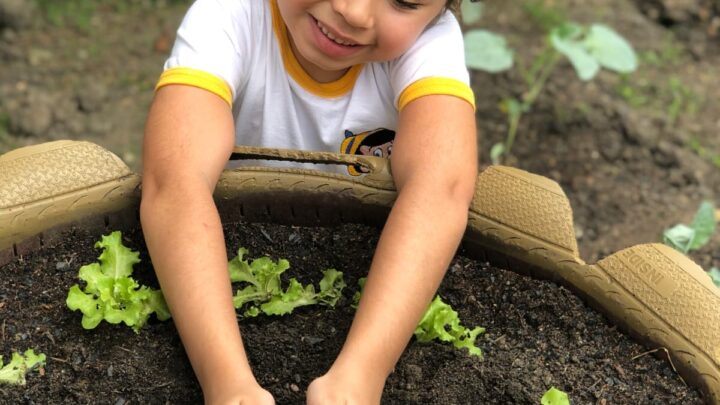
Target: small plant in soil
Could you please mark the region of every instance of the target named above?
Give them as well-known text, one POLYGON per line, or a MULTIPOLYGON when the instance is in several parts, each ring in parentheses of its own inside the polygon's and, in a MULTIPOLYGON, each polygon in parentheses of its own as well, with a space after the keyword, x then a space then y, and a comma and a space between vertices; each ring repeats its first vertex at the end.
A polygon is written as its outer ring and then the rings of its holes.
MULTIPOLYGON (((508 130, 505 141, 492 146, 490 154, 494 163, 499 163, 502 156, 509 155, 516 137, 522 115, 530 110, 563 56, 569 60, 580 79, 584 81, 592 80, 602 68, 625 74, 636 71, 637 65, 637 57, 631 45, 621 36, 608 26, 598 23, 587 26, 562 19, 543 19, 552 23, 542 49, 527 67, 519 66, 527 89, 519 98, 507 97, 500 102, 500 109, 508 116, 508 130)), ((506 71, 514 66, 514 52, 509 48, 505 39, 496 33, 480 29, 472 29, 464 34, 466 63, 469 68, 494 73, 506 71)), ((479 21, 481 13, 470 11, 476 4, 466 2, 462 12, 464 25, 472 25, 479 21)))
POLYGON ((548 391, 546 391, 541 399, 541 405, 570 405, 569 397, 566 393, 552 386, 548 391))
POLYGON ((297 307, 316 304, 323 304, 331 307, 335 306, 345 286, 343 279, 343 273, 333 269, 328 269, 323 272, 323 277, 320 283, 320 291, 315 293, 315 287, 311 284, 304 286, 294 278, 290 279, 288 288, 283 289, 280 276, 290 267, 289 262, 283 258, 274 263, 270 257, 257 258, 249 262, 243 258, 249 251, 244 248, 240 248, 237 256, 229 261, 229 272, 232 283, 243 283, 244 287, 238 290, 233 298, 234 308, 239 309, 246 305, 244 316, 253 317, 263 313, 267 315, 283 315, 291 313, 297 307))
POLYGON ((711 201, 703 201, 700 205, 690 225, 682 224, 678 224, 668 229, 663 232, 663 242, 668 245, 685 254, 691 251, 700 249, 708 243, 714 232, 716 226, 715 209, 711 201))
POLYGON ((3 364, 2 356, 0 356, 0 384, 19 385, 25 386, 26 382, 26 376, 31 370, 43 367, 45 364, 46 358, 45 354, 35 354, 34 349, 28 349, 22 354, 16 352, 12 353, 11 359, 9 363, 3 364))
POLYGON ((485 328, 479 327, 469 329, 461 325, 458 313, 449 305, 442 301, 441 297, 438 294, 432 302, 421 319, 414 333, 415 337, 421 342, 429 342, 436 339, 445 342, 453 344, 456 348, 460 349, 464 348, 468 349, 470 355, 482 357, 482 350, 474 345, 478 335, 485 332, 485 328))
MULTIPOLYGON (((433 340, 438 340, 442 342, 450 343, 458 349, 467 348, 470 355, 476 356, 482 358, 482 350, 474 345, 479 334, 485 333, 485 328, 479 327, 469 329, 461 325, 458 313, 448 304, 443 301, 438 294, 428 307, 421 319, 414 332, 414 335, 419 342, 429 342, 433 340)), ((360 289, 353 295, 353 307, 357 309, 366 280, 366 278, 360 278, 358 282, 360 289)))
MULTIPOLYGON (((718 215, 712 202, 703 200, 690 225, 683 224, 679 224, 667 229, 663 233, 663 242, 668 245, 685 254, 702 248, 709 242, 715 230, 718 219, 718 215)), ((707 272, 714 284, 720 288, 720 268, 713 267, 707 272)))
POLYGON ((121 232, 117 231, 105 236, 96 243, 94 247, 104 249, 97 262, 80 267, 78 277, 86 283, 84 290, 77 284, 71 287, 65 303, 72 311, 79 310, 83 313, 82 326, 86 329, 93 329, 103 320, 115 325, 123 322, 137 333, 146 323, 149 317, 154 312, 159 320, 168 320, 171 316, 161 292, 141 285, 131 277, 134 264, 139 263, 139 253, 135 252, 123 245, 121 232))

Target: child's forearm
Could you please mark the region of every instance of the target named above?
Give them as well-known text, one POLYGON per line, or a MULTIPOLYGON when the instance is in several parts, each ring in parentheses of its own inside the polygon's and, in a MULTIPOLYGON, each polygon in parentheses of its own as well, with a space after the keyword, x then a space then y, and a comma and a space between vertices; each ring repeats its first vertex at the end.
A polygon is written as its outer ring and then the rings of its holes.
POLYGON ((386 224, 377 248, 360 305, 343 353, 351 355, 338 358, 338 365, 342 366, 344 361, 351 362, 347 366, 380 371, 375 375, 366 377, 378 379, 378 384, 383 383, 397 361, 436 290, 458 245, 466 226, 469 201, 444 192, 443 187, 435 188, 430 184, 408 184, 400 193, 386 224), (364 360, 374 364, 361 364, 364 360))
POLYGON ((212 197, 212 192, 234 144, 233 121, 227 104, 214 94, 188 86, 168 86, 159 90, 150 111, 144 142, 141 220, 145 237, 155 270, 187 353, 200 383, 207 403, 218 403, 228 395, 257 385, 251 372, 242 344, 232 300, 225 245, 219 216, 212 197))
POLYGON ((212 398, 214 390, 254 382, 242 344, 236 318, 231 299, 231 291, 227 267, 227 260, 220 222, 209 193, 199 190, 191 196, 169 193, 144 198, 141 211, 144 233, 157 275, 187 353, 203 389, 206 399, 212 398))
MULTIPOLYGON (((393 177, 398 190, 398 195, 384 228, 373 259, 360 304, 344 347, 331 369, 323 378, 335 384, 342 383, 360 390, 352 394, 368 403, 379 403, 385 380, 395 365, 437 289, 466 228, 470 202, 474 194, 477 175, 477 144, 473 109, 463 100, 450 96, 435 95, 422 97, 408 104, 401 113, 391 159, 393 177)), ((323 379, 318 379, 318 388, 324 383, 323 379)))

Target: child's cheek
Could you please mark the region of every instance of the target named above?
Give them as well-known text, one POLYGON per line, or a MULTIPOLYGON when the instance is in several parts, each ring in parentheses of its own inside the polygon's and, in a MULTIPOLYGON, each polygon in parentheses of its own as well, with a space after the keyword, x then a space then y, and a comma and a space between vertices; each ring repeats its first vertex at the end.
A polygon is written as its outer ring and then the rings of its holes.
POLYGON ((397 58, 409 50, 419 35, 421 33, 408 32, 408 30, 389 30, 379 37, 378 46, 378 51, 383 55, 383 59, 389 60, 397 58))

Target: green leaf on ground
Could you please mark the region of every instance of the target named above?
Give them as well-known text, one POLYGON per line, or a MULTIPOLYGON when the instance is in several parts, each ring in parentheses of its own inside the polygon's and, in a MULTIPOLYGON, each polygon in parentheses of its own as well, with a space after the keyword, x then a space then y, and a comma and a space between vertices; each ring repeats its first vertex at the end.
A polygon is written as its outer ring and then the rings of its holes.
POLYGON ((554 48, 568 58, 581 79, 586 81, 592 79, 599 72, 601 67, 620 73, 629 73, 637 70, 637 57, 631 45, 621 36, 610 27, 600 24, 594 24, 587 28, 575 23, 565 23, 550 32, 550 41, 554 48))
POLYGON ((668 245, 683 253, 687 253, 690 249, 690 247, 693 242, 696 233, 694 229, 684 224, 679 224, 667 230, 663 234, 663 242, 668 245))
POLYGON ((496 73, 508 70, 513 67, 513 51, 508 47, 505 39, 500 35, 484 30, 478 30, 467 31, 464 36, 465 56, 466 64, 469 68, 481 70, 492 73, 496 73))
POLYGON ((548 391, 547 390, 541 399, 541 405, 570 405, 569 397, 566 393, 552 386, 548 391))
POLYGON ((27 349, 24 354, 16 353, 12 353, 11 359, 9 363, 3 365, 2 356, 0 356, 0 384, 19 385, 25 386, 27 373, 37 367, 44 367, 46 358, 45 354, 35 354, 33 349, 27 349))
POLYGON ((684 224, 679 224, 667 229, 663 233, 663 242, 668 245, 683 253, 687 253, 692 250, 698 250, 707 244, 715 230, 717 220, 715 216, 715 209, 712 201, 703 201, 695 215, 692 222, 689 226, 684 224))
POLYGON ((600 24, 593 24, 590 28, 582 44, 601 66, 607 69, 620 73, 629 73, 637 70, 637 57, 630 43, 608 26, 600 24))
POLYGON ((567 57, 571 63, 580 79, 586 81, 591 80, 600 71, 600 65, 596 59, 589 53, 581 39, 584 33, 584 29, 580 25, 572 23, 566 23, 552 30, 550 34, 550 42, 556 50, 567 57))

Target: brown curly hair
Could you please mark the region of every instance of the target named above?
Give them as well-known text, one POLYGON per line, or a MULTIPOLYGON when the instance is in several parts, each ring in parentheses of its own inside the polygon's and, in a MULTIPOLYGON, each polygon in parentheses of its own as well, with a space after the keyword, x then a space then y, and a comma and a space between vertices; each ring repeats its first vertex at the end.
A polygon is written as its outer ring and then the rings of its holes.
POLYGON ((458 11, 460 4, 462 0, 447 0, 446 5, 445 7, 450 10, 455 11, 455 12, 458 11))

